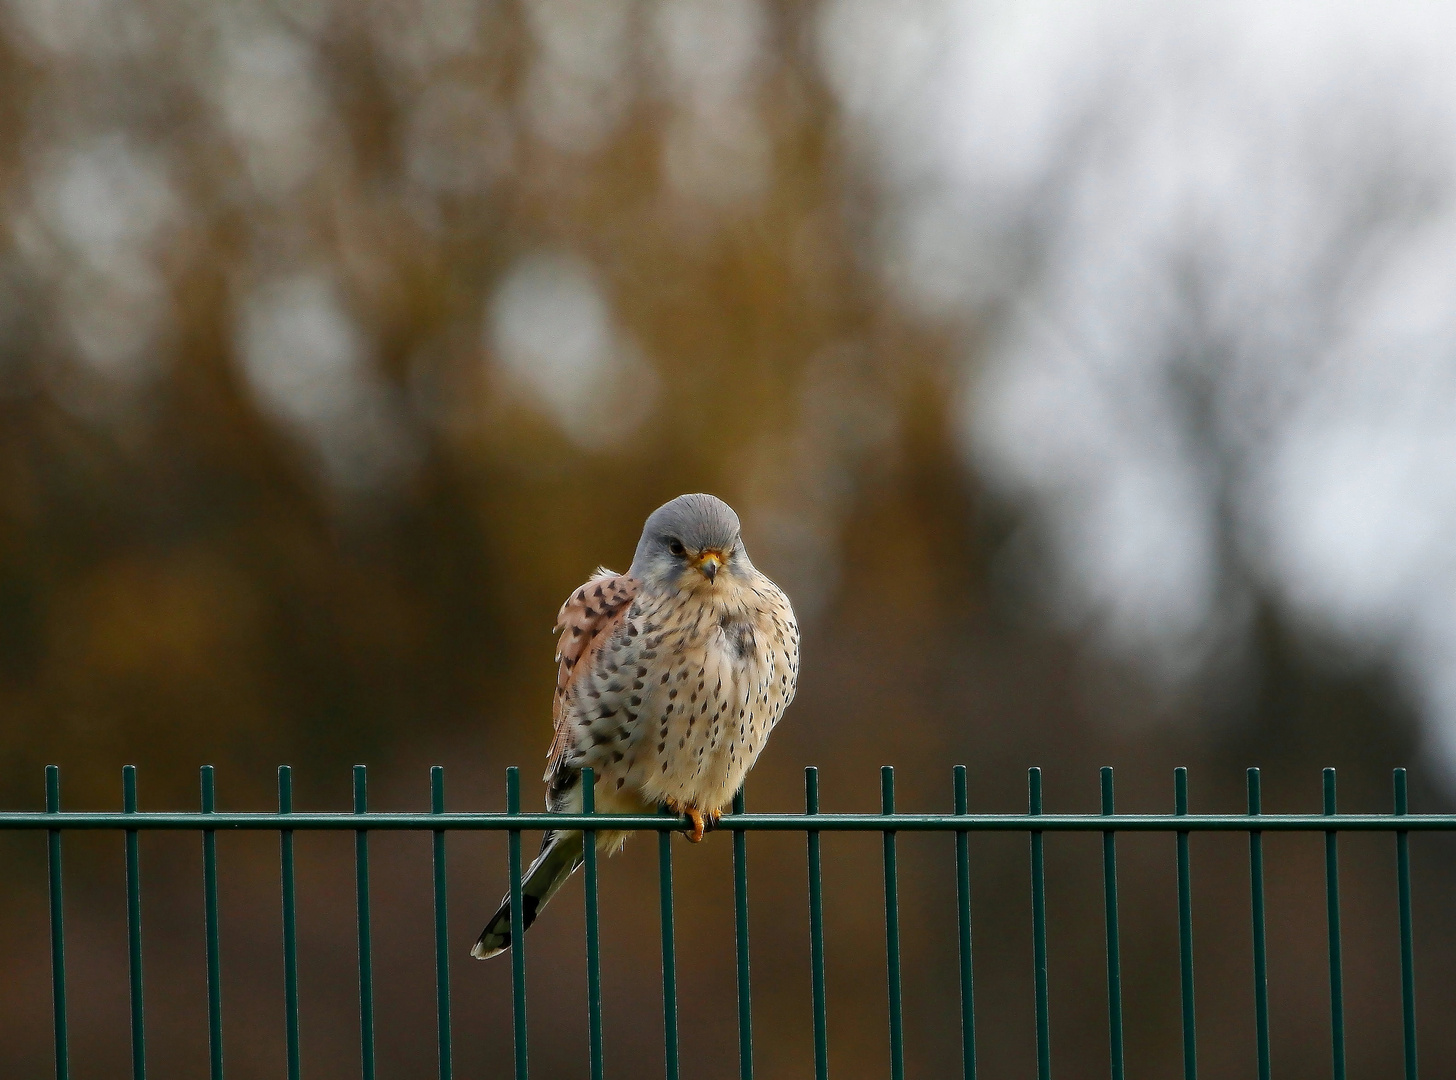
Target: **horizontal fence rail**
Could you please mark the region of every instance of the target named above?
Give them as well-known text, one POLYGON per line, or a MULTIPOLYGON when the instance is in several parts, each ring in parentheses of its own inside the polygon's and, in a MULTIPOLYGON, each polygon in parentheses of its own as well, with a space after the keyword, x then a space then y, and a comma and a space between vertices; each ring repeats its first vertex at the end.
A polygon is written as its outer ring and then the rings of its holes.
MULTIPOLYGON (((1038 815, 970 814, 962 816, 931 814, 820 814, 810 823, 800 814, 725 815, 714 831, 827 832, 881 832, 890 824, 898 832, 1249 832, 1251 828, 1266 832, 1456 832, 1456 815, 1410 815, 1397 821, 1392 815, 1265 815, 1252 824, 1248 815, 1038 815)), ((361 817, 348 813, 316 812, 286 816, 267 813, 158 813, 67 812, 51 815, 36 812, 0 813, 0 829, 174 831, 359 831, 361 817)), ((612 830, 686 832, 692 825, 676 816, 521 813, 444 813, 437 815, 418 813, 368 812, 366 831, 541 831, 547 829, 600 829, 604 819, 612 830)))
MULTIPOLYGON (((1198 1077, 1190 833, 1236 832, 1248 835, 1257 1077, 1271 1080, 1263 834, 1272 832, 1320 834, 1323 838, 1330 1017, 1330 1075, 1345 1080, 1346 1059, 1338 836, 1339 832, 1389 832, 1395 838, 1404 1079, 1418 1080, 1410 832, 1456 832, 1456 815, 1409 814, 1406 771, 1395 769, 1393 814, 1338 814, 1335 770, 1324 770, 1322 814, 1264 814, 1259 770, 1248 769, 1246 814, 1190 814, 1186 769, 1175 770, 1173 815, 1116 813, 1112 768, 1101 770, 1101 813, 1093 815, 1044 813, 1041 771, 1029 770, 1026 814, 970 814, 965 766, 956 766, 952 779, 954 814, 896 812, 894 770, 882 768, 880 814, 821 813, 817 769, 806 769, 804 814, 748 814, 741 791, 717 827, 732 833, 740 1079, 752 1080, 754 1070, 746 841, 748 832, 803 832, 807 845, 814 1077, 828 1080, 830 1040, 826 997, 821 835, 826 832, 878 834, 882 838, 890 1077, 905 1077, 897 844, 899 832, 954 833, 962 1066, 965 1080, 976 1078, 971 832, 1020 832, 1029 835, 1036 1064, 1038 1080, 1050 1080, 1052 1065, 1044 833, 1101 834, 1110 1076, 1122 1080, 1125 1074, 1116 833, 1168 833, 1175 838, 1183 1076, 1198 1077)), ((354 838, 360 1058, 364 1080, 376 1077, 369 834, 378 830, 431 833, 438 1076, 450 1080, 454 1072, 447 892, 447 833, 491 831, 507 833, 512 952, 513 1061, 516 1080, 530 1077, 525 954, 530 943, 520 929, 522 831, 577 828, 586 832, 584 887, 587 955, 588 1075, 595 1080, 604 1076, 597 853, 591 840, 599 829, 658 832, 665 1073, 668 1080, 680 1077, 671 833, 691 827, 683 816, 594 814, 592 771, 584 770, 584 814, 521 813, 519 770, 507 769, 507 813, 446 812, 443 768, 431 769, 429 813, 370 812, 365 766, 354 767, 352 813, 295 813, 291 770, 285 765, 278 773, 278 813, 218 813, 212 766, 202 768, 200 812, 144 812, 138 806, 136 769, 123 770, 122 812, 62 811, 59 769, 45 770, 45 811, 0 812, 0 830, 45 830, 47 839, 54 1060, 57 1080, 71 1076, 62 860, 65 831, 117 830, 124 840, 132 1079, 145 1080, 147 1067, 140 833, 191 830, 202 838, 209 1080, 223 1080, 225 1064, 216 833, 267 830, 279 833, 287 1077, 301 1080, 294 838, 298 831, 350 832, 354 838)))

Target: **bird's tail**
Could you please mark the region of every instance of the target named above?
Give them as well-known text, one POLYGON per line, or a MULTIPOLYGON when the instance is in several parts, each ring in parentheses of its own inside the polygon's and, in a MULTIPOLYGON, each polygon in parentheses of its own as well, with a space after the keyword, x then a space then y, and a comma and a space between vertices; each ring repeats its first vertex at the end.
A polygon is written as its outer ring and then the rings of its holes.
MULTIPOLYGON (((524 876, 521 886, 522 909, 521 928, 523 932, 531 926, 540 909, 544 907, 583 861, 583 837, 580 831, 553 831, 544 838, 541 850, 524 876)), ((499 909, 487 924, 471 952, 474 958, 487 959, 505 951, 512 944, 510 895, 506 894, 499 909)))

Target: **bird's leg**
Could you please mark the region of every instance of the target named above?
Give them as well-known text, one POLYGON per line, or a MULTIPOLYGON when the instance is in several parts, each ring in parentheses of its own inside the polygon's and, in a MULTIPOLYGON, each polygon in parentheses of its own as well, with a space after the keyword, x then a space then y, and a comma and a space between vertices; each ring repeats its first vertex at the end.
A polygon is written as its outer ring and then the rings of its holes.
POLYGON ((694 807, 687 806, 674 798, 668 797, 663 800, 663 804, 671 813, 686 816, 691 824, 691 828, 685 834, 687 840, 692 843, 698 843, 703 840, 706 829, 704 816, 701 811, 694 807))
POLYGON ((703 840, 706 830, 705 815, 695 807, 687 807, 684 811, 692 825, 691 829, 685 834, 688 841, 692 843, 698 843, 703 840))
POLYGON ((718 826, 722 816, 721 811, 709 811, 704 814, 706 831, 714 831, 718 826))

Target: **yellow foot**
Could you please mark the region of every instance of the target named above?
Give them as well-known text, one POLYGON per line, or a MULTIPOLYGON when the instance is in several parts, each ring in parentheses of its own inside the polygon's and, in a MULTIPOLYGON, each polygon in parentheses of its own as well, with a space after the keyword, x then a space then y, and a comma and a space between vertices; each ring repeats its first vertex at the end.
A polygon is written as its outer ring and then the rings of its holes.
POLYGON ((673 814, 686 816, 689 820, 691 827, 685 835, 689 842, 698 843, 702 841, 707 830, 710 826, 706 824, 704 815, 697 808, 686 806, 675 798, 669 797, 663 800, 663 805, 673 814))

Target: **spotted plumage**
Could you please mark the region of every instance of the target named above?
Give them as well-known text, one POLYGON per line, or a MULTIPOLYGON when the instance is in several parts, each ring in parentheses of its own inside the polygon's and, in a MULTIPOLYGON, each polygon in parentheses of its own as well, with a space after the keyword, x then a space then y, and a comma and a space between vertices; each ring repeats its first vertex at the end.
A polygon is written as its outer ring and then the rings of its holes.
MULTIPOLYGON (((648 812, 661 805, 690 816, 694 841, 726 810, 794 695, 798 674, 800 633, 786 594, 752 565, 742 542, 737 515, 721 500, 702 494, 680 496, 649 516, 628 573, 619 575, 601 568, 568 598, 558 616, 557 686, 553 707, 554 729, 545 776, 549 811, 581 812, 581 768, 593 768, 598 812, 648 812)), ((563 830, 549 832, 522 885, 524 927, 581 863, 581 833, 563 830)), ((510 904, 504 901, 471 952, 481 959, 510 947, 510 904)), ((598 849, 617 851, 626 833, 599 831, 598 849)))

